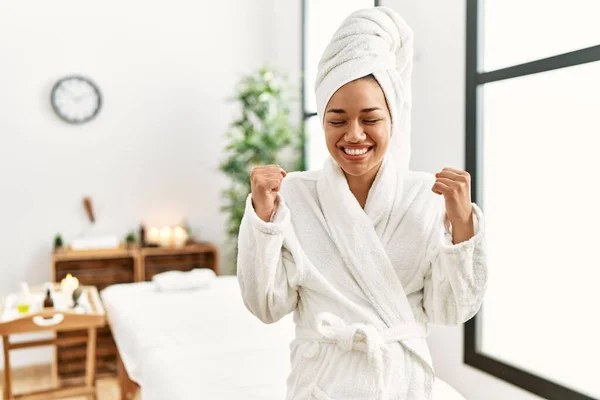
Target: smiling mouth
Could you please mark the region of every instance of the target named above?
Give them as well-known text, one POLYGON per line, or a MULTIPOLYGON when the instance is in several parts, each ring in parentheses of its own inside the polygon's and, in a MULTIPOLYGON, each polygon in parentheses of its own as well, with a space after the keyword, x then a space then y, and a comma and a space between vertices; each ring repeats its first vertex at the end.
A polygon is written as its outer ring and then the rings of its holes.
POLYGON ((373 148, 373 146, 368 147, 354 148, 341 147, 342 152, 347 156, 354 158, 357 158, 365 155, 370 152, 373 148))

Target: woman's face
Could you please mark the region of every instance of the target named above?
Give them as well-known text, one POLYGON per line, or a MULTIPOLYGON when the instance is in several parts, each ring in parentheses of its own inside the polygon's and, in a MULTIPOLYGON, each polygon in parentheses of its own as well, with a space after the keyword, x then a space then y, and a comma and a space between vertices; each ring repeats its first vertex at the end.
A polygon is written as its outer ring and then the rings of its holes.
POLYGON ((362 78, 349 83, 341 87, 331 98, 325 110, 324 127, 327 147, 331 155, 346 174, 358 177, 372 172, 376 173, 387 150, 391 129, 391 118, 382 89, 374 79, 366 79, 362 78))

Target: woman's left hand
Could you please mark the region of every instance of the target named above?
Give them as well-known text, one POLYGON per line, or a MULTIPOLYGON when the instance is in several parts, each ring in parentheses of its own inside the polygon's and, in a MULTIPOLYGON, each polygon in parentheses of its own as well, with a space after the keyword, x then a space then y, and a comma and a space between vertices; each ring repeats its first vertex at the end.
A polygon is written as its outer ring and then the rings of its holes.
POLYGON ((457 228, 472 227, 473 223, 472 213, 473 209, 471 198, 471 178, 468 172, 452 168, 445 168, 440 172, 435 174, 437 179, 432 188, 433 192, 444 196, 445 201, 446 215, 453 227, 453 230, 457 228))

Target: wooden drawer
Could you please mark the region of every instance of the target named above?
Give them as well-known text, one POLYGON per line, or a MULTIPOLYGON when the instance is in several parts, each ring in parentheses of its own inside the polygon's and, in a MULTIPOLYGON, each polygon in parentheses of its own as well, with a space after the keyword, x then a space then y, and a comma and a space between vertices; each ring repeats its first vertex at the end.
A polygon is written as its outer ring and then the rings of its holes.
MULTIPOLYGON (((120 272, 97 270, 93 270, 92 274, 88 271, 84 274, 75 272, 72 275, 77 278, 86 285, 91 285, 96 286, 99 292, 111 285, 119 283, 128 283, 133 282, 133 271, 126 272, 124 271, 120 272)), ((57 274, 57 278, 59 281, 65 277, 61 274, 57 274)))
MULTIPOLYGON (((68 362, 79 359, 85 359, 87 349, 85 344, 69 347, 61 347, 62 351, 58 353, 58 360, 59 364, 64 362, 68 362)), ((96 354, 100 357, 108 357, 116 355, 116 347, 112 339, 113 338, 107 338, 105 343, 102 343, 99 339, 98 342, 96 354)))
POLYGON ((148 255, 144 257, 145 274, 145 278, 147 281, 151 280, 154 275, 168 271, 189 271, 198 268, 209 268, 214 270, 215 261, 213 253, 193 253, 189 254, 167 255, 148 255))
MULTIPOLYGON (((67 379, 84 378, 85 372, 86 344, 77 344, 75 345, 60 345, 56 347, 56 357, 58 376, 61 381, 67 379)), ((115 375, 116 371, 117 349, 110 331, 107 327, 98 329, 97 335, 96 358, 96 375, 115 375)), ((73 331, 69 332, 57 332, 57 338, 70 337, 86 337, 85 331, 73 331)))
POLYGON ((55 263, 56 272, 63 271, 72 273, 76 271, 81 271, 99 269, 131 269, 133 266, 133 257, 125 257, 121 258, 114 258, 100 259, 62 260, 55 263))
MULTIPOLYGON (((62 383, 67 380, 75 381, 84 379, 85 374, 85 358, 80 360, 73 360, 69 362, 57 363, 58 375, 62 383)), ((113 357, 106 357, 96 356, 96 376, 116 376, 117 371, 116 366, 116 359, 113 357)))
POLYGON ((81 284, 96 286, 99 291, 113 284, 120 283, 128 283, 134 281, 134 262, 133 258, 124 258, 122 259, 94 260, 70 261, 62 261, 56 263, 55 276, 56 281, 59 282, 69 273, 78 279, 81 284))

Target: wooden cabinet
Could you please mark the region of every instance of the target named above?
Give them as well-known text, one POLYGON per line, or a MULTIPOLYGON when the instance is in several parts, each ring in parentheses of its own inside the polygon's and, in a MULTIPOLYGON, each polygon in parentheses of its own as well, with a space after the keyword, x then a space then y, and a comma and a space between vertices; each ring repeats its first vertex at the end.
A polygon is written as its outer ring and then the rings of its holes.
POLYGON ((188 271, 198 268, 209 268, 214 270, 217 275, 219 274, 219 264, 217 248, 214 245, 206 243, 202 243, 192 246, 188 246, 184 248, 175 250, 159 248, 144 248, 139 251, 140 263, 141 267, 139 277, 139 281, 151 280, 153 276, 159 273, 176 270, 179 271, 188 271))
MULTIPOLYGON (((110 285, 151 280, 154 275, 171 270, 188 271, 197 268, 211 268, 219 275, 219 256, 217 248, 209 243, 197 243, 179 249, 169 248, 142 248, 90 251, 61 250, 54 253, 52 259, 52 278, 54 282, 59 282, 69 273, 78 278, 81 285, 94 285, 100 291, 110 285)), ((63 383, 77 382, 85 377, 85 364, 86 348, 84 344, 62 345, 56 347, 53 370, 56 377, 63 383)), ((117 350, 108 326, 98 329, 97 340, 96 365, 97 376, 117 376, 117 350)), ((57 332, 58 338, 86 336, 87 332, 83 331, 57 332)))

